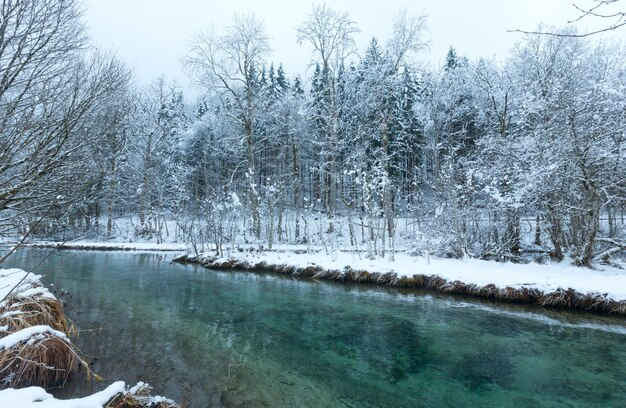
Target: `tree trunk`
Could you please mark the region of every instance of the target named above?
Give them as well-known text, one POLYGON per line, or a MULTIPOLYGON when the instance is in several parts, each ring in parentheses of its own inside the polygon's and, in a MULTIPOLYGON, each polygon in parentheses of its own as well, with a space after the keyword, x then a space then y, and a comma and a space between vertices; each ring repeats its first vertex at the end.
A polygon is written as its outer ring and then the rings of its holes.
POLYGON ((520 221, 520 217, 518 211, 509 209, 506 213, 506 221, 507 225, 505 234, 504 238, 504 242, 507 247, 509 254, 515 256, 519 254, 521 250, 521 240, 520 221))
POLYGON ((563 236, 561 224, 561 220, 558 213, 556 213, 554 209, 549 206, 548 208, 547 219, 549 225, 548 232, 549 230, 550 239, 554 248, 551 254, 552 258, 560 262, 564 259, 563 248, 563 236))
POLYGON ((541 235, 540 220, 540 216, 538 215, 536 216, 535 235, 534 244, 538 246, 542 245, 541 244, 541 235))
POLYGON ((592 204, 590 209, 585 213, 586 222, 585 241, 583 247, 582 255, 580 261, 582 265, 589 268, 592 266, 593 256, 593 250, 599 227, 600 203, 596 200, 596 202, 592 204))
POLYGON ((294 209, 296 213, 295 226, 295 241, 299 243, 300 237, 300 224, 298 214, 301 208, 301 201, 300 197, 301 193, 301 189, 299 171, 297 156, 297 149, 296 144, 292 137, 292 144, 291 148, 292 156, 292 165, 293 189, 294 196, 293 199, 294 209))
POLYGON ((254 145, 254 138, 252 120, 248 117, 245 121, 245 132, 247 143, 247 164, 249 188, 249 197, 251 206, 252 218, 252 227, 254 235, 257 239, 260 239, 261 231, 259 208, 259 199, 257 189, 255 182, 256 174, 255 176, 254 145))

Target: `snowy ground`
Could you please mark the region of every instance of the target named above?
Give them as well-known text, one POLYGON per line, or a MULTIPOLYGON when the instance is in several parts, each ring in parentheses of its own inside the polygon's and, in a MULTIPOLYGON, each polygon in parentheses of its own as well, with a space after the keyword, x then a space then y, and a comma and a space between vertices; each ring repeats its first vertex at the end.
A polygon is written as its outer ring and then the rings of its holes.
POLYGON ((186 251, 188 246, 184 244, 168 243, 138 242, 102 242, 84 241, 70 241, 61 243, 50 241, 39 241, 32 243, 26 244, 26 246, 30 246, 47 247, 65 249, 88 250, 106 250, 129 251, 186 251))
POLYGON ((394 262, 381 258, 370 260, 353 253, 337 252, 333 254, 315 253, 294 253, 289 251, 275 252, 234 252, 231 258, 252 263, 264 262, 269 265, 290 265, 300 267, 316 265, 329 270, 342 270, 347 266, 354 270, 364 270, 369 272, 396 273, 399 277, 416 275, 436 275, 449 281, 460 281, 466 284, 481 286, 492 284, 500 288, 510 287, 517 288, 525 287, 539 290, 545 294, 560 289, 572 289, 584 294, 601 294, 617 302, 626 300, 626 270, 605 266, 598 266, 594 269, 571 266, 565 262, 554 264, 523 264, 501 263, 472 259, 441 259, 409 256, 405 254, 396 254, 394 262))
POLYGON ((102 391, 87 397, 69 400, 58 400, 48 393, 43 388, 37 387, 28 387, 20 389, 6 389, 0 391, 0 401, 2 401, 2 406, 10 407, 31 408, 101 408, 116 395, 124 391, 125 387, 124 382, 115 382, 102 391))
POLYGON ((137 401, 146 407, 150 407, 162 402, 166 402, 173 405, 173 401, 160 396, 149 396, 145 394, 151 390, 148 385, 140 382, 135 387, 126 387, 124 382, 118 381, 113 383, 100 392, 81 398, 65 400, 60 400, 56 399, 42 388, 38 387, 29 387, 18 389, 8 388, 10 389, 0 390, 0 406, 10 408, 102 408, 113 398, 119 394, 132 395, 136 397, 137 401))
POLYGON ((35 296, 36 295, 49 298, 55 298, 48 289, 40 285, 41 275, 29 274, 20 269, 0 269, 0 307, 2 307, 2 300, 6 298, 11 291, 15 294, 17 294, 22 297, 35 296))
MULTIPOLYGON (((573 289, 583 294, 599 294, 618 302, 626 300, 626 270, 604 265, 598 265, 593 269, 574 266, 566 261, 560 263, 544 264, 531 263, 527 264, 501 263, 468 258, 460 260, 410 256, 405 253, 396 253, 394 262, 388 258, 366 259, 363 253, 357 253, 350 251, 333 251, 327 254, 322 251, 313 251, 308 246, 284 246, 272 251, 257 251, 250 247, 251 251, 229 251, 227 257, 252 264, 262 262, 271 265, 289 265, 299 267, 314 265, 330 270, 342 270, 347 266, 354 270, 384 273, 395 273, 399 277, 417 274, 430 276, 435 275, 450 281, 460 281, 469 285, 485 286, 491 283, 499 288, 507 287, 537 289, 547 294, 558 289, 573 289)), ((146 251, 173 251, 184 252, 189 249, 184 244, 128 243, 78 241, 64 244, 74 249, 135 250, 146 251)), ((54 242, 38 242, 37 245, 56 246, 54 242)))

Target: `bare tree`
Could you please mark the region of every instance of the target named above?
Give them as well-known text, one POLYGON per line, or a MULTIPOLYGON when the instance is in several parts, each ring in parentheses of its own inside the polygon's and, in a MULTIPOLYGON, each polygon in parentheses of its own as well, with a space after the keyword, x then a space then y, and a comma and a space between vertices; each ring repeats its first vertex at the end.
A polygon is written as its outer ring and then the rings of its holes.
POLYGON ((578 17, 567 22, 569 24, 575 23, 585 19, 587 20, 592 18, 605 20, 609 23, 602 28, 581 34, 573 32, 563 32, 545 31, 539 30, 535 31, 515 30, 508 30, 512 32, 518 32, 528 34, 537 34, 566 37, 576 37, 580 38, 590 36, 609 31, 615 30, 626 25, 626 12, 624 11, 612 8, 620 2, 620 0, 593 0, 593 5, 587 6, 581 6, 573 3, 573 7, 580 12, 578 17))
POLYGON ((99 110, 95 116, 92 127, 100 133, 99 143, 93 146, 93 154, 97 159, 99 197, 95 203, 96 209, 96 223, 102 206, 104 209, 104 213, 107 219, 106 226, 106 237, 112 237, 115 213, 120 211, 127 202, 128 191, 123 191, 125 170, 129 168, 130 145, 131 137, 136 135, 136 115, 137 105, 129 90, 124 89, 112 98, 99 110))
POLYGON ((407 15, 406 9, 399 12, 394 21, 393 34, 388 43, 388 53, 392 60, 392 66, 395 72, 410 62, 410 57, 422 51, 429 45, 424 35, 428 27, 426 14, 414 15, 407 15))
MULTIPOLYGON (((394 260, 395 240, 395 216, 394 209, 395 193, 391 184, 392 176, 392 150, 391 146, 393 137, 391 127, 395 107, 393 102, 395 98, 394 91, 399 88, 404 68, 406 70, 411 56, 423 50, 427 44, 424 38, 424 32, 426 28, 426 15, 408 16, 403 9, 397 16, 394 23, 393 35, 388 43, 387 58, 383 58, 383 63, 374 68, 380 70, 377 80, 373 81, 370 91, 377 99, 374 103, 378 125, 378 132, 380 136, 380 148, 378 165, 383 176, 388 181, 380 183, 382 187, 382 197, 384 217, 391 250, 391 260, 394 260)), ((383 257, 385 252, 383 247, 383 257)))
POLYGON ((346 57, 355 52, 355 44, 352 35, 360 31, 348 13, 344 13, 330 9, 325 4, 313 6, 313 10, 306 21, 297 29, 297 40, 299 44, 308 43, 313 46, 314 54, 321 60, 323 69, 328 72, 334 71, 342 65, 346 57))
MULTIPOLYGON (((355 44, 352 36, 359 31, 355 23, 348 13, 343 13, 330 9, 324 4, 313 6, 313 10, 306 20, 297 30, 297 39, 299 44, 308 43, 313 47, 314 56, 321 62, 324 102, 325 108, 318 120, 324 123, 324 130, 326 142, 321 165, 322 171, 322 177, 325 182, 325 207, 332 219, 336 210, 337 192, 337 176, 339 113, 335 75, 344 64, 346 58, 355 52, 355 44)), ((331 222, 329 229, 332 231, 333 227, 331 222)))
POLYGON ((254 234, 259 239, 261 231, 259 208, 259 192, 256 183, 255 152, 255 122, 258 117, 258 109, 256 105, 258 94, 256 83, 260 67, 271 50, 263 21, 254 15, 235 15, 232 23, 226 30, 225 35, 219 36, 212 32, 207 32, 196 35, 192 41, 192 47, 189 54, 184 61, 201 84, 218 97, 228 117, 240 127, 243 137, 242 144, 246 145, 245 167, 248 184, 248 197, 251 208, 254 234), (230 108, 233 103, 235 109, 230 108))
POLYGON ((80 22, 81 12, 76 0, 4 0, 0 7, 0 208, 2 226, 7 226, 21 214, 32 213, 40 214, 49 211, 53 202, 59 205, 73 197, 61 193, 70 183, 69 163, 80 156, 82 149, 93 140, 87 123, 90 113, 108 98, 111 93, 127 84, 129 72, 112 56, 87 49, 86 35, 80 22))

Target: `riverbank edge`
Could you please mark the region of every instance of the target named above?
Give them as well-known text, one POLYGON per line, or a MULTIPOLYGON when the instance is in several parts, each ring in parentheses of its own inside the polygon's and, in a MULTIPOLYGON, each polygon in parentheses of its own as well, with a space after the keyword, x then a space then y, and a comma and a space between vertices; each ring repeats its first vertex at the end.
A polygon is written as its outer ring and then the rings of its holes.
POLYGON ((184 254, 174 258, 172 262, 200 265, 208 269, 223 270, 242 270, 257 273, 273 273, 291 276, 297 278, 310 278, 345 283, 377 284, 382 286, 424 289, 452 295, 460 295, 511 303, 528 304, 548 308, 577 310, 602 314, 626 316, 626 300, 618 301, 608 298, 605 294, 593 293, 583 293, 570 288, 560 288, 551 292, 544 292, 536 288, 528 287, 498 287, 493 284, 482 285, 464 283, 459 280, 447 280, 435 274, 414 274, 410 276, 400 276, 395 272, 380 272, 354 269, 348 266, 341 269, 328 269, 318 265, 299 266, 286 263, 275 264, 264 261, 252 262, 231 257, 227 258, 184 254))
POLYGON ((126 243, 69 243, 47 242, 42 242, 23 243, 21 246, 25 248, 43 248, 63 250, 78 250, 91 251, 114 252, 184 252, 186 247, 181 245, 175 244, 126 243))

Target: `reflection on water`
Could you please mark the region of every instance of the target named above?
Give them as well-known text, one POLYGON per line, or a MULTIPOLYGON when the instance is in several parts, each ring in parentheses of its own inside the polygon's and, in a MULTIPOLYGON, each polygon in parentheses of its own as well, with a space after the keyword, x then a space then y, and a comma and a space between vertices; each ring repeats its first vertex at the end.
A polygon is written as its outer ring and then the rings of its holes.
MULTIPOLYGON (((195 406, 422 407, 504 406, 517 407, 600 407, 621 406, 626 400, 626 325, 623 319, 500 305, 412 291, 299 280, 279 276, 236 272, 218 272, 170 263, 172 255, 57 251, 39 265, 36 272, 48 274, 45 281, 67 291, 67 312, 82 330, 77 345, 95 360, 93 370, 111 381, 120 379, 132 384, 142 379, 154 386, 157 392, 177 399, 190 398, 195 406)), ((11 260, 12 264, 26 269, 38 265, 44 251, 23 251, 11 260)), ((63 398, 103 388, 102 384, 89 385, 80 380, 67 389, 54 391, 63 398)))

